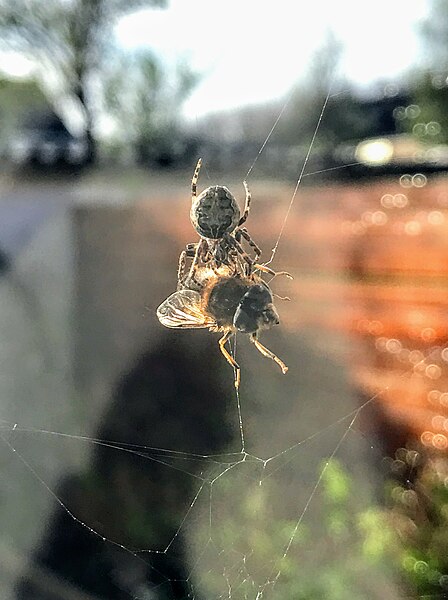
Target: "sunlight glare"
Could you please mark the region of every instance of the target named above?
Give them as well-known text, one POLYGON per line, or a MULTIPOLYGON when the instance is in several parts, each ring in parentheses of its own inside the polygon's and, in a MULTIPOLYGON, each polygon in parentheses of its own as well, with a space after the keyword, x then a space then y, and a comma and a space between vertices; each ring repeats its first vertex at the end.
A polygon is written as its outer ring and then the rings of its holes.
POLYGON ((206 0, 171 0, 167 10, 143 10, 123 18, 115 29, 117 40, 124 49, 133 50, 145 47, 152 49, 168 63, 174 64, 183 56, 203 77, 185 106, 184 113, 191 118, 206 113, 280 98, 309 71, 313 55, 324 43, 330 30, 344 45, 344 55, 341 60, 341 71, 357 83, 366 84, 376 79, 395 76, 414 63, 417 55, 417 36, 414 24, 424 16, 427 4, 425 0, 415 0, 413 10, 409 10, 407 0, 397 0, 393 3, 378 0, 366 19, 366 5, 349 0, 335 4, 327 1, 303 4, 288 0, 277 0, 275 7, 250 0, 243 3, 233 0, 223 3, 206 0))
POLYGON ((36 68, 35 64, 30 60, 20 53, 11 51, 2 53, 1 66, 0 70, 5 76, 19 78, 28 77, 32 75, 36 68))

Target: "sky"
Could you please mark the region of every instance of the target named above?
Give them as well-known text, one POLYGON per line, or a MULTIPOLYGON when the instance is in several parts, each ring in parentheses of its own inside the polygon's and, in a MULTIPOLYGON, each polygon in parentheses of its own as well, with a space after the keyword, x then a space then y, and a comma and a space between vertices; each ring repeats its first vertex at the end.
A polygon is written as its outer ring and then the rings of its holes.
MULTIPOLYGON (((184 116, 192 121, 206 114, 282 98, 304 77, 309 69, 313 55, 324 43, 330 30, 343 45, 344 49, 338 72, 359 86, 366 86, 378 80, 393 80, 419 61, 421 51, 418 26, 427 12, 429 0, 375 0, 370 2, 357 0, 274 0, 169 0, 167 9, 147 9, 124 17, 115 25, 114 33, 117 43, 126 51, 148 48, 155 52, 163 62, 174 69, 179 61, 188 62, 200 75, 199 83, 183 107, 184 116)), ((18 54, 2 53, 2 70, 11 75, 23 76, 33 70, 34 64, 18 54)))
POLYGON ((349 79, 362 86, 379 79, 393 79, 417 62, 420 54, 418 24, 427 12, 428 0, 376 0, 370 3, 356 0, 322 1, 280 0, 262 2, 258 0, 170 0, 167 9, 146 10, 123 18, 115 30, 116 38, 123 48, 130 50, 146 47, 153 49, 167 64, 174 65, 181 56, 203 75, 201 81, 185 105, 184 110, 186 116, 193 119, 207 113, 271 100, 284 96, 307 71, 312 55, 324 41, 330 28, 344 46, 344 53, 340 69, 349 79))

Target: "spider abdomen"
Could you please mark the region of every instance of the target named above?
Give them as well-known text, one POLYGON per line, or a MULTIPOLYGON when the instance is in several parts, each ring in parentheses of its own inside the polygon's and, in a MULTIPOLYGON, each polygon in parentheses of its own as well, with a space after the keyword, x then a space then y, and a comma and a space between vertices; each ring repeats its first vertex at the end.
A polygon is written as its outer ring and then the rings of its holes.
POLYGON ((220 239, 227 233, 233 232, 238 225, 240 218, 240 209, 234 197, 226 187, 222 186, 211 186, 205 190, 193 201, 190 213, 191 222, 196 230, 202 237, 210 239, 220 239))

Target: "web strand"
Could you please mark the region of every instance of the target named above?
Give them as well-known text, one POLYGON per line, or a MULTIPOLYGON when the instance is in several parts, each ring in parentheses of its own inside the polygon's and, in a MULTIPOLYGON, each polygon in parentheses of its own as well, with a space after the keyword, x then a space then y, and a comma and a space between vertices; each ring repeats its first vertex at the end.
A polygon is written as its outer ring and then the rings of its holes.
MULTIPOLYGON (((361 412, 391 388, 392 383, 372 395, 357 408, 340 417, 328 425, 267 458, 263 458, 246 452, 245 435, 239 390, 236 389, 237 417, 241 452, 227 452, 216 454, 204 454, 166 448, 125 443, 85 436, 28 427, 2 420, 0 439, 8 450, 19 459, 30 475, 75 523, 91 534, 129 554, 159 575, 163 579, 163 583, 153 586, 152 590, 173 581, 139 555, 144 554, 168 554, 184 530, 200 500, 207 501, 208 538, 190 569, 184 582, 190 583, 195 573, 208 550, 215 552, 217 559, 221 559, 225 551, 219 549, 213 538, 217 520, 214 516, 214 484, 245 464, 258 473, 256 478, 250 471, 244 481, 258 480, 260 485, 269 478, 283 470, 295 458, 297 450, 337 426, 345 423, 343 432, 321 469, 301 510, 294 514, 294 526, 286 545, 281 546, 280 556, 275 562, 265 582, 256 589, 252 579, 253 598, 259 600, 278 583, 282 575, 282 566, 291 549, 298 532, 321 486, 330 463, 336 456, 354 428, 355 423, 361 412), (6 437, 5 433, 48 436, 101 446, 148 460, 164 468, 180 472, 192 478, 195 483, 184 514, 172 537, 162 549, 147 549, 133 550, 117 541, 103 536, 86 522, 78 517, 61 499, 31 464, 6 437), (186 461, 192 461, 198 468, 198 473, 186 466, 186 461)), ((305 172, 330 98, 343 93, 331 94, 331 84, 316 124, 307 152, 270 258, 266 266, 274 260, 290 214, 303 178, 360 164, 356 163, 321 170, 310 173, 305 172)), ((243 584, 252 578, 245 562, 253 552, 248 552, 223 569, 226 590, 216 598, 231 598, 243 584), (232 577, 243 583, 233 583, 232 577)), ((292 93, 284 104, 247 172, 246 179, 250 176, 260 156, 271 138, 291 99, 292 93)), ((432 350, 423 359, 401 374, 399 378, 404 378, 430 359, 437 350, 432 350)), ((444 594, 431 594, 424 598, 443 598, 444 594)), ((236 336, 232 353, 236 359, 236 336)), ((205 572, 202 577, 205 581, 209 573, 205 572)), ((195 593, 191 583, 193 599, 195 593)))
POLYGON ((264 149, 271 137, 282 117, 285 111, 293 96, 294 91, 292 91, 283 105, 278 115, 265 139, 260 148, 254 160, 246 173, 245 180, 247 180, 253 169, 264 149))
MULTIPOLYGON (((370 404, 379 398, 391 386, 386 386, 370 397, 356 409, 345 414, 330 424, 293 445, 266 459, 243 452, 231 454, 237 459, 231 463, 222 463, 217 460, 212 461, 217 466, 222 467, 219 473, 212 478, 200 477, 182 468, 177 469, 202 481, 173 536, 163 549, 140 549, 134 550, 114 540, 102 535, 73 512, 50 487, 23 455, 19 453, 13 444, 5 438, 5 434, 0 434, 0 440, 18 458, 28 471, 74 522, 105 542, 117 547, 141 561, 164 579, 166 585, 174 580, 168 578, 148 562, 141 558, 140 554, 168 554, 176 540, 180 535, 204 490, 209 488, 209 516, 210 538, 200 555, 202 556, 213 541, 213 485, 238 466, 251 461, 255 464, 262 465, 264 471, 268 465, 280 457, 290 453, 336 426, 350 419, 349 423, 333 450, 329 455, 296 521, 291 535, 277 563, 277 567, 273 570, 263 585, 254 597, 261 599, 266 591, 277 583, 282 573, 281 564, 289 552, 295 537, 320 487, 329 464, 336 455, 350 432, 354 431, 353 426, 360 413, 370 404)), ((102 445, 118 451, 130 452, 148 460, 153 460, 151 456, 122 446, 120 447, 100 439, 22 427, 17 423, 7 425, 4 420, 2 428, 4 432, 49 435, 102 445)), ((201 455, 176 450, 177 456, 171 458, 182 461, 189 457, 196 460, 202 459, 209 465, 209 455, 201 455)), ((439 349, 433 349, 417 363, 402 373, 401 377, 405 377, 430 360, 439 349)), ((261 483, 273 474, 283 470, 292 458, 290 458, 261 478, 255 478, 261 483)), ((166 452, 165 448, 149 447, 154 451, 162 453, 166 452)), ((189 582, 194 571, 193 567, 188 577, 184 582, 189 582)), ((244 570, 244 560, 238 572, 241 576, 244 570)), ((230 586, 235 592, 240 585, 233 586, 228 578, 230 586)), ((171 464, 162 462, 163 467, 172 468, 171 464)), ((164 583, 155 585, 152 589, 159 587, 164 583)), ((195 564, 200 564, 200 556, 195 564)), ((230 456, 224 454, 215 456, 230 456)))
MULTIPOLYGON (((238 419, 239 430, 240 434, 241 448, 241 453, 245 453, 245 441, 243 424, 241 408, 241 403, 240 398, 239 387, 236 387, 235 389, 237 405, 238 419)), ((233 356, 236 362, 237 348, 237 336, 235 335, 234 337, 233 356)), ((234 370, 234 374, 235 382, 237 374, 235 367, 234 370)))
MULTIPOLYGON (((248 179, 258 160, 260 156, 264 150, 271 137, 278 125, 286 109, 290 103, 295 93, 295 89, 293 89, 287 97, 280 110, 269 132, 260 147, 255 158, 251 164, 245 176, 244 180, 248 179)), ((325 104, 332 98, 351 91, 350 89, 340 91, 336 93, 330 94, 331 89, 334 80, 335 74, 334 74, 331 80, 329 87, 329 92, 325 104)), ((326 107, 323 107, 324 112, 326 107)), ((309 148, 310 153, 312 148, 309 148)), ((313 140, 311 147, 314 142, 313 140)))
POLYGON ((146 561, 141 558, 134 552, 122 544, 103 536, 93 528, 75 515, 54 491, 49 486, 31 465, 4 436, 0 434, 0 439, 20 461, 32 475, 73 521, 85 529, 90 533, 101 540, 121 549, 127 553, 132 555, 138 560, 142 562, 153 570, 159 575, 168 580, 163 574, 146 561))
POLYGON ((270 265, 273 261, 278 248, 291 211, 293 205, 299 188, 303 178, 314 144, 317 135, 331 94, 331 87, 335 76, 334 74, 319 115, 304 161, 291 198, 281 226, 277 239, 273 248, 272 249, 270 258, 264 265, 270 265))
MULTIPOLYGON (((295 525, 292 533, 279 562, 281 563, 286 557, 290 549, 299 528, 320 486, 327 469, 332 460, 333 460, 350 431, 362 408, 356 409, 356 411, 348 427, 344 432, 334 449, 326 461, 312 490, 303 508, 295 525)), ((269 576, 261 590, 261 594, 256 597, 261 598, 267 586, 270 585, 274 586, 277 582, 281 575, 281 570, 280 566, 276 574, 272 579, 273 573, 269 576)))

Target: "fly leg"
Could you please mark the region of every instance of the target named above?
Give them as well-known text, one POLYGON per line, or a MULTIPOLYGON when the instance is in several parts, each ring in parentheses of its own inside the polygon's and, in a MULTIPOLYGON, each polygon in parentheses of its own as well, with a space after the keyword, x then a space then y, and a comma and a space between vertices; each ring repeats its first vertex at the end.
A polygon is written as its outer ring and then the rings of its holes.
POLYGON ((257 333, 253 333, 250 337, 251 342, 252 342, 263 356, 269 358, 278 364, 281 369, 283 374, 286 374, 289 368, 284 364, 282 360, 280 359, 273 353, 258 341, 257 337, 257 333))
POLYGON ((264 265, 256 264, 254 266, 254 270, 257 270, 262 272, 268 274, 272 275, 273 278, 278 276, 282 276, 283 275, 290 279, 293 279, 293 276, 289 273, 285 271, 281 271, 277 272, 270 268, 264 265))
POLYGON ((230 354, 225 347, 225 345, 229 339, 233 336, 233 332, 229 330, 224 335, 218 342, 222 353, 231 366, 235 369, 235 388, 238 389, 240 385, 240 368, 238 364, 230 354))

